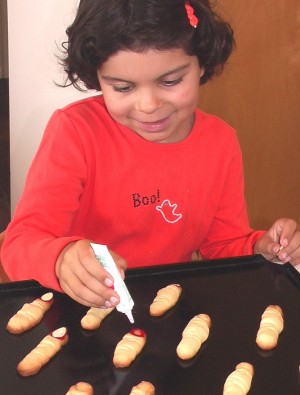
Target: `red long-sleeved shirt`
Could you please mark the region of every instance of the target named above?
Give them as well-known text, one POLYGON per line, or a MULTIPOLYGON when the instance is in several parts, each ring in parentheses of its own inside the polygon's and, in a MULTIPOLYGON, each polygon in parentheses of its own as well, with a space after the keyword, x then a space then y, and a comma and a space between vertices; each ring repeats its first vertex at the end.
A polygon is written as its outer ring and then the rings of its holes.
POLYGON ((252 254, 254 244, 262 232, 252 230, 249 225, 244 195, 244 185, 241 152, 234 130, 218 118, 204 113, 197 109, 194 127, 186 139, 177 143, 159 144, 146 141, 129 129, 117 123, 109 116, 101 96, 81 100, 55 112, 49 122, 27 178, 25 188, 8 229, 2 251, 3 264, 9 276, 14 280, 35 279, 45 286, 60 290, 55 274, 55 264, 58 256, 63 247, 74 240, 89 239, 97 243, 106 244, 109 248, 125 258, 129 267, 135 267, 189 261, 194 250, 198 250, 205 259, 252 254))

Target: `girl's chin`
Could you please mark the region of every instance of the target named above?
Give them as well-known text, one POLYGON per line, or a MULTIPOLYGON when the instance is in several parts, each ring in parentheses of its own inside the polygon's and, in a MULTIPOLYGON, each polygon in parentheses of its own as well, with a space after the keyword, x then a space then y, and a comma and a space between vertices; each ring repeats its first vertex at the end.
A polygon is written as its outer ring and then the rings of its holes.
POLYGON ((175 143, 180 141, 184 139, 187 136, 185 136, 181 138, 176 135, 165 132, 156 132, 146 133, 143 131, 135 131, 135 133, 139 135, 142 138, 147 141, 155 143, 175 143))

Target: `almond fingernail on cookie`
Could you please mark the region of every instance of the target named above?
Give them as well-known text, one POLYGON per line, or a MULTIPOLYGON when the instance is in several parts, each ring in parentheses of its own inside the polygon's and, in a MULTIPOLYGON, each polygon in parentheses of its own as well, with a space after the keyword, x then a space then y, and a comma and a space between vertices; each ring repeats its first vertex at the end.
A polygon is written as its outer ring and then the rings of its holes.
POLYGON ((11 333, 20 334, 31 329, 39 323, 40 323, 44 316, 47 311, 49 310, 53 303, 53 292, 49 292, 29 303, 25 303, 22 307, 9 321, 6 328, 11 333))
POLYGON ((68 341, 67 328, 63 327, 54 331, 50 334, 43 338, 41 342, 18 364, 17 369, 18 373, 23 376, 30 376, 35 374, 39 372, 41 368, 53 358, 61 349, 68 341))

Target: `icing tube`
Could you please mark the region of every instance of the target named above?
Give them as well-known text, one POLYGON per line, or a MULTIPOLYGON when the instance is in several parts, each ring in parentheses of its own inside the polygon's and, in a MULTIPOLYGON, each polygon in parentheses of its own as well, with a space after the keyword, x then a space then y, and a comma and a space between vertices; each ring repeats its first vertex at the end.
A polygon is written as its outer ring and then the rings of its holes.
POLYGON ((105 270, 111 274, 114 279, 114 289, 118 294, 120 298, 120 303, 116 307, 117 310, 125 314, 128 318, 131 323, 135 323, 132 314, 132 310, 134 303, 132 298, 128 290, 112 257, 108 250, 107 246, 105 245, 90 243, 94 251, 96 257, 105 270))

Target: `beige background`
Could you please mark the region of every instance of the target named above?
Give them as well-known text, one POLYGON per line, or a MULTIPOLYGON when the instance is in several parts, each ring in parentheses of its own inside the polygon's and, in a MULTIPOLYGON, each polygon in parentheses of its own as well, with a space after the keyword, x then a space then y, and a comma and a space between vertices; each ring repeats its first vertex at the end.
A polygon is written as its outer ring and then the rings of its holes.
POLYGON ((216 114, 236 128, 244 158, 246 194, 251 225, 256 228, 267 228, 278 218, 284 216, 295 218, 300 224, 300 0, 218 0, 218 8, 234 28, 237 46, 223 74, 202 88, 199 105, 203 110, 216 114))

